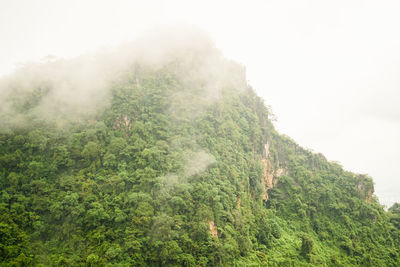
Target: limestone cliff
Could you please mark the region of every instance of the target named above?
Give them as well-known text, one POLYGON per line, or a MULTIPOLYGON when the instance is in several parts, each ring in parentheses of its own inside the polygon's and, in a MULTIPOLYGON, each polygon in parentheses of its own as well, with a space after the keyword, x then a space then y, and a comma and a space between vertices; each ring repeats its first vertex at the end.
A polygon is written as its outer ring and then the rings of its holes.
POLYGON ((278 181, 277 178, 279 177, 287 171, 283 168, 279 168, 275 169, 272 165, 270 157, 270 146, 268 142, 264 145, 264 158, 261 160, 264 166, 263 177, 262 176, 263 194, 263 200, 266 201, 268 200, 268 190, 272 188, 276 185, 278 181))
POLYGON ((214 222, 215 221, 209 221, 208 224, 209 222, 209 226, 210 234, 213 236, 218 237, 218 232, 217 227, 214 222))

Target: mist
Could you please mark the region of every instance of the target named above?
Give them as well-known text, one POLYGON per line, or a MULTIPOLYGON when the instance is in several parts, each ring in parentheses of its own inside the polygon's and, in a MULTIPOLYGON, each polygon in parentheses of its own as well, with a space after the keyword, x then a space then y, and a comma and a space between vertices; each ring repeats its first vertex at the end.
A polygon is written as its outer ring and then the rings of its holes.
POLYGON ((91 119, 109 105, 111 91, 113 87, 122 86, 131 79, 132 73, 136 73, 136 82, 139 87, 141 76, 145 77, 145 71, 153 72, 167 68, 175 75, 182 90, 171 96, 172 105, 168 112, 175 115, 178 120, 189 119, 200 116, 205 107, 209 105, 219 98, 221 88, 233 87, 242 89, 247 87, 244 68, 231 62, 223 57, 222 53, 218 51, 209 35, 197 28, 189 26, 173 26, 159 28, 131 42, 119 45, 113 48, 105 49, 71 59, 59 59, 53 56, 44 58, 41 62, 28 62, 12 73, 0 79, 0 94, 4 97, 0 98, 0 131, 6 131, 10 129, 29 125, 33 119, 54 123, 64 127, 70 123, 82 122, 91 119), (197 97, 196 105, 189 106, 185 103, 192 97, 197 97), (137 73, 136 68, 142 69, 143 74, 137 73), (194 96, 192 92, 197 92, 194 96))

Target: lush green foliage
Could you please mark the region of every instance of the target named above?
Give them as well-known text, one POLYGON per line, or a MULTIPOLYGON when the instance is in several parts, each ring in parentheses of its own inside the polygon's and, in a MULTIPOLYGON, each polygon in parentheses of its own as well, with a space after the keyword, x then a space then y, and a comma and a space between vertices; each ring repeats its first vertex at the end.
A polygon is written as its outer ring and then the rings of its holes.
POLYGON ((345 171, 338 164, 329 162, 322 156, 303 149, 290 139, 277 133, 269 119, 270 113, 260 98, 248 87, 222 87, 211 91, 194 78, 182 79, 182 70, 196 68, 201 58, 182 66, 174 61, 159 68, 136 66, 127 72, 126 78, 114 83, 111 89, 111 102, 109 107, 88 120, 59 127, 29 112, 49 90, 39 90, 33 95, 17 100, 14 107, 30 118, 31 123, 0 134, 0 257, 2 266, 36 265, 40 266, 98 266, 118 264, 122 266, 261 266, 355 266, 400 266, 400 210, 397 204, 386 213, 375 198, 371 198, 373 187, 371 178, 345 171), (264 146, 267 142, 270 146, 270 160, 274 169, 281 168, 285 171, 274 188, 268 191, 269 201, 263 201, 264 146), (210 225, 216 226, 214 235, 210 225))

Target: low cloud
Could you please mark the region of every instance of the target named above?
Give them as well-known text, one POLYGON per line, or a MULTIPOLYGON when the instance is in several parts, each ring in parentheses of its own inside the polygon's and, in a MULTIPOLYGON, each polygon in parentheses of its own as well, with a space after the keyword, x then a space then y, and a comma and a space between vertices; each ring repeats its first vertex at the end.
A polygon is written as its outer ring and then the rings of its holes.
POLYGON ((4 130, 27 125, 34 119, 49 121, 62 125, 72 121, 74 122, 88 119, 108 106, 110 102, 110 88, 115 84, 126 78, 136 65, 156 71, 161 69, 168 65, 169 69, 179 81, 182 91, 171 97, 172 101, 177 101, 176 105, 172 104, 170 112, 180 116, 195 116, 203 107, 219 97, 221 88, 227 87, 242 88, 246 87, 246 81, 244 68, 225 59, 205 32, 189 27, 174 27, 166 29, 159 29, 131 43, 68 60, 49 58, 44 62, 28 63, 12 74, 2 78, 0 82, 0 129, 4 130), (186 109, 179 109, 179 103, 184 102, 192 96, 194 95, 200 99, 198 106, 190 112, 186 109))

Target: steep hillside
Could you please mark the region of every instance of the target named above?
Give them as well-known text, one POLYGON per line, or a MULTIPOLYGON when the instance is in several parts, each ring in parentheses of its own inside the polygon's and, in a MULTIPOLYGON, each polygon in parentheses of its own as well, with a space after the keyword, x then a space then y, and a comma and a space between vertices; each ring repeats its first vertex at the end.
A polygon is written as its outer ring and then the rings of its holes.
POLYGON ((1 266, 106 266, 190 266, 365 266, 400 266, 400 210, 396 204, 386 213, 373 195, 373 180, 369 177, 345 171, 341 166, 298 146, 293 140, 276 132, 270 119, 272 114, 246 81, 244 67, 225 59, 209 40, 195 34, 189 38, 177 36, 160 50, 160 40, 151 38, 123 48, 123 53, 118 52, 64 61, 60 60, 26 67, 2 81, 1 88, 4 96, 0 110, 0 252, 1 266))

